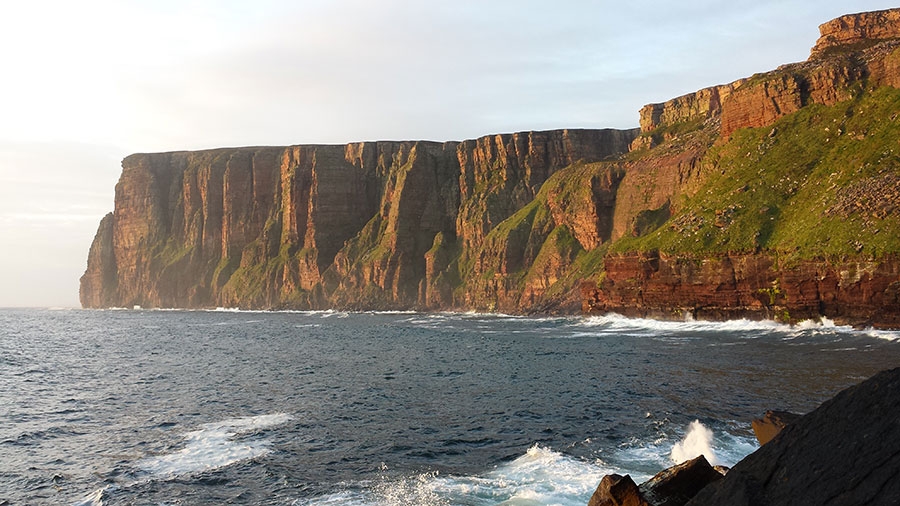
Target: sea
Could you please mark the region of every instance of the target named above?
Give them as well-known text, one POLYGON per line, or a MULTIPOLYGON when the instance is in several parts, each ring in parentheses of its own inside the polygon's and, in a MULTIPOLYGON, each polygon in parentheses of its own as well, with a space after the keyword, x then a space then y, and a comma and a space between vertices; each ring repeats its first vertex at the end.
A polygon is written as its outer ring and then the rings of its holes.
POLYGON ((900 333, 837 326, 827 320, 788 325, 764 321, 664 322, 615 316, 526 317, 491 314, 116 310, 4 309, 0 311, 0 505, 206 505, 235 504, 301 506, 364 505, 585 505, 602 477, 609 473, 630 474, 638 483, 680 460, 702 453, 716 464, 731 466, 758 447, 749 423, 770 408, 806 413, 839 391, 885 369, 900 366, 900 333))

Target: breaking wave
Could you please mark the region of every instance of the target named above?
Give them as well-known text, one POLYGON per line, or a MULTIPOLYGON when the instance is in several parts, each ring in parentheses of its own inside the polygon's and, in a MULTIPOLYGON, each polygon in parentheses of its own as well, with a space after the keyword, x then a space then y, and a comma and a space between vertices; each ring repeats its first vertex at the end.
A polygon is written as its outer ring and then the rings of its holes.
POLYGON ((603 475, 617 471, 599 462, 586 462, 535 444, 524 455, 483 474, 472 476, 453 476, 432 472, 397 478, 389 478, 387 473, 376 483, 359 483, 327 496, 293 501, 293 506, 326 506, 339 505, 372 506, 434 505, 466 504, 473 506, 502 505, 538 505, 542 504, 577 505, 586 504, 603 475))

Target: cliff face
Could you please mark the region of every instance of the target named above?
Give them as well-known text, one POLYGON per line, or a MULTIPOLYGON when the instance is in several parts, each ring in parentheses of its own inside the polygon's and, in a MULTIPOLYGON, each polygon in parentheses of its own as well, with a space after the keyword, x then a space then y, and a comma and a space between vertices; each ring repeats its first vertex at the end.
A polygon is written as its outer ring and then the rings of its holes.
POLYGON ((466 290, 458 265, 477 254, 487 232, 529 202, 549 176, 576 161, 609 158, 625 152, 637 131, 564 130, 493 136, 463 143, 393 142, 360 143, 343 146, 295 146, 284 148, 243 148, 190 152, 133 155, 123 160, 123 172, 116 189, 115 212, 105 218, 95 239, 80 291, 84 307, 126 306, 165 307, 428 308, 462 307, 466 290))
POLYGON ((811 59, 820 58, 827 55, 831 52, 838 52, 848 47, 861 48, 870 46, 881 41, 895 39, 900 31, 900 10, 896 9, 845 15, 825 23, 819 26, 821 36, 811 51, 811 59))
POLYGON ((822 34, 809 60, 642 108, 639 130, 565 130, 496 135, 460 142, 375 142, 333 146, 266 147, 133 155, 124 160, 113 212, 101 222, 80 287, 83 306, 406 309, 473 309, 511 312, 588 310, 677 317, 687 313, 702 317, 749 315, 793 320, 823 314, 856 322, 900 325, 897 258, 900 253, 900 163, 900 124, 900 9, 841 17, 820 27, 822 34))
POLYGON ((740 254, 703 258, 690 258, 666 255, 656 251, 609 256, 606 260, 607 277, 602 281, 602 290, 592 283, 582 284, 585 312, 604 312, 613 310, 640 317, 716 319, 744 318, 792 321, 819 318, 822 314, 841 321, 860 325, 892 327, 900 326, 900 262, 895 258, 834 262, 810 260, 784 266, 771 254, 740 254))

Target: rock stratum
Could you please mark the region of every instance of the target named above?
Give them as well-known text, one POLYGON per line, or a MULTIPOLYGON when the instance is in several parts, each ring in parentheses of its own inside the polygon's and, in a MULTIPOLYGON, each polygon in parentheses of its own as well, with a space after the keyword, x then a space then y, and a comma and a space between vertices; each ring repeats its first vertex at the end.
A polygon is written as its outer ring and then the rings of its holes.
POLYGON ((475 310, 512 312, 607 311, 663 317, 756 317, 788 320, 824 316, 859 324, 900 326, 900 9, 844 16, 824 24, 809 60, 642 108, 639 130, 565 130, 496 135, 460 142, 369 142, 344 145, 241 148, 131 155, 124 160, 113 211, 101 221, 80 287, 84 307, 196 307, 475 310))

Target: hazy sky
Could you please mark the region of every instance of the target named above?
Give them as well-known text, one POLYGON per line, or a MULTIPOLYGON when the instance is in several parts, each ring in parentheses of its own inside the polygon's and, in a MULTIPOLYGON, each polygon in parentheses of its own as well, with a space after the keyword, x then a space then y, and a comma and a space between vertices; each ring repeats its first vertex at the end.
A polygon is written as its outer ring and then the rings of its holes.
POLYGON ((164 0, 5 1, 0 20, 0 281, 0 306, 78 306, 78 284, 99 219, 111 209, 121 159, 131 153, 246 145, 279 145, 389 139, 463 140, 493 133, 573 127, 637 127, 639 107, 805 59, 818 36, 818 25, 842 14, 895 7, 888 1, 816 0, 702 0, 675 2, 580 0, 537 1, 313 0, 164 0))

